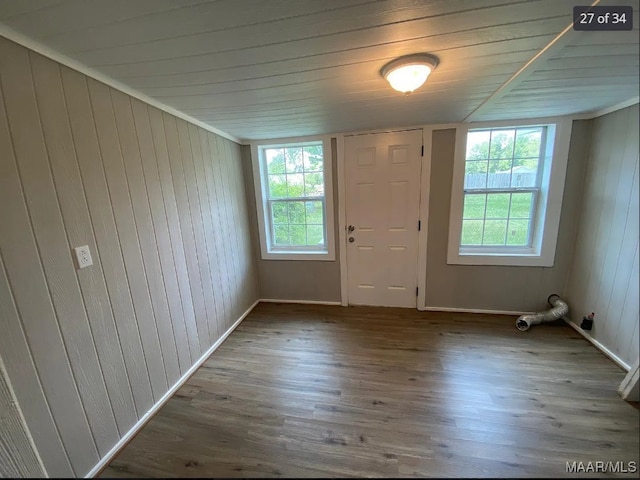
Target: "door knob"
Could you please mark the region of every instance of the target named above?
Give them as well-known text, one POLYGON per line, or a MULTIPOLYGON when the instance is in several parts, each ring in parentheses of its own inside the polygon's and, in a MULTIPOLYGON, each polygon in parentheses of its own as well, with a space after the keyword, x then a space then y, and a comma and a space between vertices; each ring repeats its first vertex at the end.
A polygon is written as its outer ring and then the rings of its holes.
POLYGON ((348 232, 350 233, 354 231, 355 229, 354 225, 349 225, 348 228, 348 232))

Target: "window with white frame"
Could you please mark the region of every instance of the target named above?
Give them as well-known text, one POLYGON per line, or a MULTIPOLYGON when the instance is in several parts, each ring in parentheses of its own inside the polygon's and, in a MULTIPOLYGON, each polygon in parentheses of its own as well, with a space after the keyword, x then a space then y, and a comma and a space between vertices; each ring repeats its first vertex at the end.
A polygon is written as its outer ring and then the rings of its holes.
POLYGON ((308 139, 303 141, 286 141, 253 145, 255 186, 258 211, 262 213, 259 220, 262 258, 273 259, 301 259, 334 260, 333 237, 333 214, 331 180, 331 153, 329 139, 308 139))
POLYGON ((528 265, 551 266, 553 262, 568 149, 570 122, 563 121, 560 129, 558 123, 545 123, 458 129, 452 198, 448 263, 498 265, 528 265))

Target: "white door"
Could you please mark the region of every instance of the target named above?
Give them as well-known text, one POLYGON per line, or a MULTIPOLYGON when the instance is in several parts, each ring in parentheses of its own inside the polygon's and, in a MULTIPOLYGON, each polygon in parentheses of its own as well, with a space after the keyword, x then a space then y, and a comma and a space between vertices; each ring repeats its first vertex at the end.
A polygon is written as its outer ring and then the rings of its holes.
POLYGON ((346 198, 348 294, 349 304, 406 307, 417 307, 417 271, 421 160, 422 156, 422 130, 405 131, 345 137, 346 198))

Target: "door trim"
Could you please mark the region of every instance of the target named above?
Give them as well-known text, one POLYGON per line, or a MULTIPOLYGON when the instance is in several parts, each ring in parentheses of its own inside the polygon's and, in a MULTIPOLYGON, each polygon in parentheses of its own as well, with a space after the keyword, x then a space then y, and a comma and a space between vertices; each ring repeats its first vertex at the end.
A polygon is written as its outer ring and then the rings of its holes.
POLYGON ((426 310, 426 283, 427 261, 428 218, 430 190, 431 165, 432 135, 433 129, 430 127, 423 127, 422 134, 423 154, 421 160, 420 196, 419 215, 421 226, 418 237, 417 280, 418 289, 417 310, 426 310))
POLYGON ((348 280, 346 243, 346 185, 344 147, 344 139, 345 135, 340 135, 336 136, 337 153, 336 164, 338 192, 338 234, 339 248, 340 272, 341 294, 341 304, 345 307, 349 305, 348 298, 348 280))
POLYGON ((416 302, 416 309, 422 311, 426 310, 426 282, 428 221, 431 169, 431 156, 432 134, 434 130, 443 128, 442 126, 424 125, 418 127, 365 131, 354 133, 335 135, 337 148, 336 163, 338 194, 338 233, 341 295, 341 306, 349 306, 348 285, 346 218, 346 167, 344 141, 346 136, 366 135, 417 130, 422 130, 422 138, 424 150, 421 163, 419 218, 421 222, 421 229, 418 236, 417 280, 418 290, 418 296, 416 302))

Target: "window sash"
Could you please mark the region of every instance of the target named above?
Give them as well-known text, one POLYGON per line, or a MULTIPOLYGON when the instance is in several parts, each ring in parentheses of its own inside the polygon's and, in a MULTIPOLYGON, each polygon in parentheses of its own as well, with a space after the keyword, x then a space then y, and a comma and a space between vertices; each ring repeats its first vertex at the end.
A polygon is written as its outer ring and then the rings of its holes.
MULTIPOLYGON (((313 197, 270 198, 266 199, 268 215, 268 224, 271 248, 272 251, 328 251, 327 234, 327 217, 325 196, 315 196, 313 197), (273 216, 272 203, 279 203, 311 202, 311 201, 322 202, 322 216, 323 238, 324 242, 320 245, 277 245, 275 241, 275 226, 273 216)), ((305 222, 305 227, 309 225, 305 222)), ((292 225, 287 222, 287 226, 292 225)))
MULTIPOLYGON (((507 236, 504 245, 470 245, 461 243, 463 232, 461 227, 458 247, 460 252, 495 252, 502 251, 514 253, 531 250, 535 233, 537 208, 542 184, 542 171, 545 159, 548 131, 547 126, 541 126, 540 144, 535 181, 535 187, 506 187, 496 188, 492 187, 476 188, 464 188, 464 178, 468 162, 482 160, 468 160, 465 155, 463 175, 463 197, 461 219, 462 225, 464 221, 464 200, 468 195, 479 194, 499 194, 532 193, 532 199, 529 214, 526 245, 507 245, 507 236)), ((509 179, 509 186, 512 182, 517 136, 519 130, 534 127, 535 126, 512 126, 504 127, 471 129, 467 131, 465 145, 468 140, 468 134, 472 132, 488 132, 492 139, 495 132, 513 130, 515 131, 512 150, 510 157, 497 160, 509 160, 511 164, 509 179)), ((510 213, 507 218, 499 218, 487 217, 486 204, 483 219, 483 240, 487 220, 511 220, 510 213)), ((491 141, 489 147, 487 162, 491 161, 491 141)), ((490 175, 487 171, 487 184, 490 175)))
POLYGON ((259 213, 257 219, 261 258, 271 260, 335 261, 336 255, 333 186, 332 164, 335 160, 331 144, 332 140, 329 135, 271 139, 251 142, 251 154, 256 206, 259 213), (307 190, 302 189, 301 175, 293 178, 289 177, 289 188, 285 189, 278 186, 284 184, 285 178, 272 178, 269 173, 276 175, 290 175, 287 171, 305 174, 304 169, 309 170, 306 174, 313 173, 314 177, 303 182, 307 190), (289 154, 285 151, 284 169, 281 160, 279 148, 294 148, 289 154), (272 197, 269 186, 273 189, 279 198, 272 197), (320 170, 323 178, 321 184, 317 176, 320 170), (298 204, 289 203, 296 201, 302 202, 298 204), (288 243, 300 244, 292 246, 288 243), (320 190, 323 183, 324 191, 320 190), (319 214, 318 209, 324 210, 319 214))
MULTIPOLYGON (((262 177, 262 188, 265 196, 264 201, 266 209, 265 221, 269 239, 269 250, 275 252, 328 252, 328 233, 326 203, 326 153, 323 142, 314 141, 312 142, 303 142, 299 144, 278 144, 259 147, 262 177), (322 173, 323 177, 324 195, 285 197, 279 197, 271 196, 271 192, 269 186, 269 167, 266 160, 266 151, 271 149, 288 148, 301 148, 318 145, 323 146, 323 157, 322 168, 319 170, 307 171, 303 169, 299 174, 312 173, 322 173), (313 202, 321 202, 323 211, 322 212, 323 245, 280 245, 276 244, 275 232, 275 227, 272 204, 276 203, 313 202)), ((291 175, 286 173, 281 174, 272 174, 275 175, 291 175)), ((309 224, 305 222, 305 229, 309 224)), ((290 226, 292 224, 288 223, 284 225, 290 226)))
MULTIPOLYGON (((529 213, 528 232, 527 241, 526 245, 507 245, 505 240, 505 245, 471 245, 462 243, 462 227, 460 232, 459 249, 470 252, 492 251, 505 249, 509 251, 525 250, 529 250, 532 246, 536 221, 537 207, 540 189, 536 187, 528 187, 524 188, 521 187, 517 188, 511 188, 497 189, 493 188, 479 189, 463 189, 463 201, 461 221, 464 222, 464 199, 468 195, 480 194, 484 195, 489 194, 497 194, 532 193, 532 200, 529 213)), ((483 221, 483 238, 487 220, 505 220, 510 221, 512 217, 501 218, 487 217, 486 212, 486 203, 485 205, 485 212, 482 219, 477 219, 483 221)))
MULTIPOLYGON (((518 130, 536 127, 541 128, 541 134, 535 182, 535 187, 540 189, 542 181, 542 173, 547 147, 548 127, 545 125, 531 125, 527 126, 515 126, 507 127, 485 128, 470 129, 466 132, 465 147, 465 153, 469 133, 476 132, 489 132, 491 139, 494 132, 515 130, 515 133, 511 156, 506 158, 491 158, 491 143, 490 141, 488 156, 486 159, 467 159, 465 154, 464 167, 464 174, 466 177, 466 167, 468 162, 479 162, 484 161, 488 162, 502 160, 510 160, 511 164, 511 169, 509 177, 509 184, 511 184, 513 176, 513 163, 516 158, 536 158, 534 157, 516 157, 515 155, 517 134, 518 130)), ((529 187, 504 187, 507 188, 531 188, 529 187)), ((487 182, 489 173, 487 171, 487 182)))

